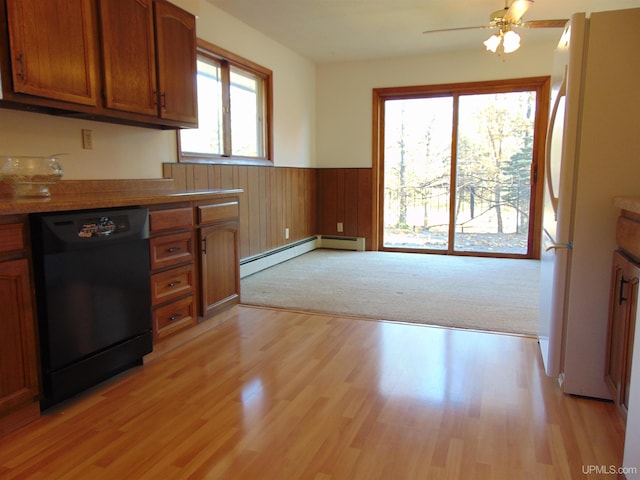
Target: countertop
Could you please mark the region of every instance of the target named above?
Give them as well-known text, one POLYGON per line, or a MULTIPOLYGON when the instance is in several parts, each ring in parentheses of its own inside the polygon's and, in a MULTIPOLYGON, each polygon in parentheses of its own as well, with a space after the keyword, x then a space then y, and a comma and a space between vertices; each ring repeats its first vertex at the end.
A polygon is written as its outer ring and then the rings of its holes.
POLYGON ((241 194, 243 190, 235 189, 226 189, 199 191, 179 191, 175 189, 171 179, 137 180, 72 180, 62 181, 51 187, 51 196, 46 198, 14 198, 11 190, 7 184, 0 184, 0 215, 9 215, 46 212, 132 206, 143 205, 147 206, 178 202, 209 200, 225 196, 241 194))
POLYGON ((640 197, 624 197, 615 197, 613 202, 615 206, 623 210, 626 210, 635 213, 640 214, 640 197))

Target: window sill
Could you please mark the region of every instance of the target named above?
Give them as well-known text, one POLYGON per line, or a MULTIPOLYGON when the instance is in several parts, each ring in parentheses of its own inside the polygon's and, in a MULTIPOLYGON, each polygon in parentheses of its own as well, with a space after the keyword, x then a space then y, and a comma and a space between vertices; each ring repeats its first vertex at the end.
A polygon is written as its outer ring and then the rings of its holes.
POLYGON ((239 165, 268 166, 272 166, 274 165, 273 161, 265 158, 248 157, 234 156, 230 157, 213 155, 209 156, 205 155, 190 155, 180 154, 178 158, 178 163, 209 164, 239 165))

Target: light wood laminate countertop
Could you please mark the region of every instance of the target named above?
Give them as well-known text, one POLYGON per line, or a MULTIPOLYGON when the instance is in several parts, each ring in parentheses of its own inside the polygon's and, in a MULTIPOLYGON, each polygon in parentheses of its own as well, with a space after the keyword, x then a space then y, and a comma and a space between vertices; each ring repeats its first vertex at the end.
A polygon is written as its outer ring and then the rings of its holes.
POLYGON ((71 210, 78 210, 145 205, 143 206, 191 201, 208 200, 231 195, 238 195, 244 191, 236 189, 230 190, 212 190, 192 192, 179 191, 174 188, 174 183, 172 179, 138 179, 134 180, 73 180, 61 181, 50 188, 51 196, 46 198, 14 198, 11 189, 8 185, 0 183, 0 215, 10 215, 71 210))
POLYGON ((640 214, 640 197, 624 197, 615 197, 613 202, 615 206, 623 210, 627 210, 627 211, 635 213, 640 214))

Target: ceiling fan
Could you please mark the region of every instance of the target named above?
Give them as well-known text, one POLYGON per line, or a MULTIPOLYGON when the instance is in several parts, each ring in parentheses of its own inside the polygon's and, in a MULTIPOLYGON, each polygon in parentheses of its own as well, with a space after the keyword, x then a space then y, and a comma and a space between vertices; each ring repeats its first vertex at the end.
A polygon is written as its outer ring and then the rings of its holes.
POLYGON ((520 37, 512 28, 564 28, 568 19, 542 20, 521 21, 521 19, 534 2, 531 0, 513 0, 509 5, 509 0, 505 0, 505 7, 490 14, 488 25, 431 30, 423 31, 424 34, 477 29, 496 29, 497 31, 490 38, 483 42, 487 49, 499 55, 506 53, 510 53, 518 49, 520 45, 520 37))

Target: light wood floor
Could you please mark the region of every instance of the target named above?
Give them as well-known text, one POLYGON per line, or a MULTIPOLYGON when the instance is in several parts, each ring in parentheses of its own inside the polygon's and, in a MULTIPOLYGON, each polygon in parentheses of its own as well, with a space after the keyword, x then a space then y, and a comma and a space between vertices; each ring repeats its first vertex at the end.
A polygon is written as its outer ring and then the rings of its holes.
POLYGON ((235 306, 220 325, 193 341, 145 365, 132 370, 48 411, 39 421, 0 441, 0 478, 87 479, 335 479, 465 479, 585 479, 588 465, 621 465, 624 429, 612 403, 564 396, 544 373, 535 340, 531 338, 235 306))

